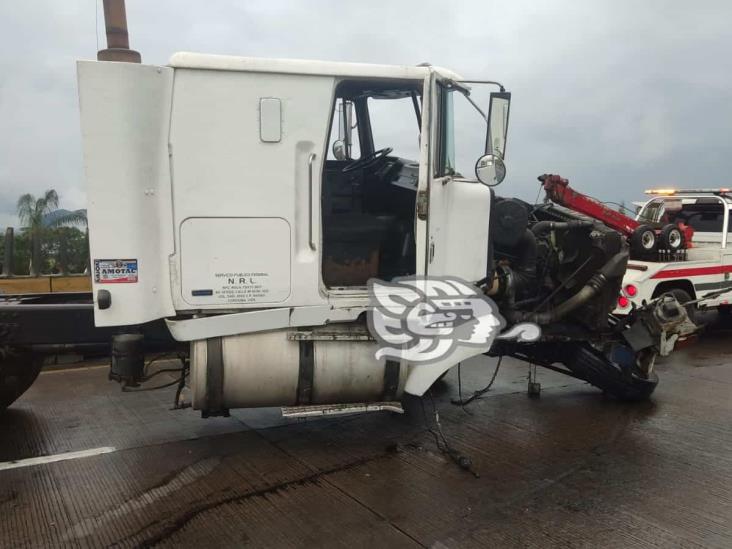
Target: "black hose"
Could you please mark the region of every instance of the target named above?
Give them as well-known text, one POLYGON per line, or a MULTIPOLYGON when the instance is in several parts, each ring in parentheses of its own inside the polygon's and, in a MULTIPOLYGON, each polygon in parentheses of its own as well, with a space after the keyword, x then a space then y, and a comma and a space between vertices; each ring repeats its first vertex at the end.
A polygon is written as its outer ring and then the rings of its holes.
POLYGON ((578 228, 588 228, 594 225, 594 221, 584 220, 573 220, 565 222, 545 221, 540 221, 533 225, 531 229, 534 235, 539 236, 551 230, 568 230, 578 228))
POLYGON ((507 291, 511 292, 512 298, 517 296, 521 298, 534 291, 537 277, 537 263, 538 251, 536 238, 530 230, 526 229, 517 242, 511 249, 516 253, 515 257, 511 264, 510 273, 511 282, 507 291))

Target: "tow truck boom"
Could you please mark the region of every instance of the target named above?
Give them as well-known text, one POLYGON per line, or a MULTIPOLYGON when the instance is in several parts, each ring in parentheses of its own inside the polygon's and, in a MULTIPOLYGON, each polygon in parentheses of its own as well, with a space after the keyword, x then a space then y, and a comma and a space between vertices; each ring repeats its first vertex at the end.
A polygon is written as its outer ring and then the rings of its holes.
POLYGON ((556 203, 593 218, 602 221, 605 225, 626 235, 632 234, 641 224, 636 220, 609 207, 595 199, 581 193, 570 187, 568 180, 558 175, 545 174, 537 178, 541 181, 548 198, 556 203))
POLYGON ((669 224, 662 226, 658 224, 645 224, 611 208, 595 199, 577 191, 569 186, 568 180, 558 175, 550 174, 544 174, 538 178, 550 200, 562 206, 600 221, 609 227, 625 235, 631 243, 631 254, 639 259, 645 259, 656 252, 659 248, 674 252, 678 250, 691 247, 691 241, 693 234, 693 228, 683 224, 669 224))

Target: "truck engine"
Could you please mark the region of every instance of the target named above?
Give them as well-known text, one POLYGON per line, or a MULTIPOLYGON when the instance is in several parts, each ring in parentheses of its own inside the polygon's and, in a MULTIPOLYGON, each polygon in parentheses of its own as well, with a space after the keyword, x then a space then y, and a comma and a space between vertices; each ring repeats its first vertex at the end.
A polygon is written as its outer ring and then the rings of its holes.
POLYGON ((496 287, 490 294, 494 295, 508 319, 515 321, 529 320, 545 326, 545 331, 568 335, 574 332, 584 337, 593 332, 601 331, 607 325, 607 311, 612 309, 620 292, 621 279, 626 267, 628 256, 627 248, 618 233, 601 224, 579 216, 554 205, 533 206, 517 199, 497 198, 493 213, 494 223, 491 229, 496 287))
POLYGON ((494 355, 507 354, 554 369, 553 363, 562 363, 573 376, 583 379, 619 398, 633 400, 647 398, 653 391, 658 381, 652 367, 659 350, 658 346, 648 345, 650 337, 645 338, 646 346, 640 346, 636 334, 645 330, 657 336, 666 331, 670 334, 687 319, 683 309, 669 296, 653 306, 653 311, 636 311, 627 320, 610 315, 622 293, 622 282, 629 256, 627 242, 620 233, 595 220, 549 202, 533 206, 516 198, 499 198, 495 201, 491 228, 493 279, 487 293, 496 300, 503 315, 511 322, 530 321, 539 324, 543 329, 541 342, 529 345, 501 342, 489 353, 494 355))

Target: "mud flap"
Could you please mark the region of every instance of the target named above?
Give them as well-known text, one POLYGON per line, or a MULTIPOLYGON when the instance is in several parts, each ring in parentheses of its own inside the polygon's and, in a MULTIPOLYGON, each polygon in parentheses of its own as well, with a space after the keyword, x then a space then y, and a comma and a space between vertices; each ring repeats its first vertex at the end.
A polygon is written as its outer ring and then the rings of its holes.
POLYGON ((422 396, 435 382, 435 381, 452 367, 463 361, 486 352, 490 349, 491 343, 483 346, 461 346, 457 348, 445 358, 425 364, 417 363, 408 363, 408 375, 405 387, 405 392, 415 396, 422 396))

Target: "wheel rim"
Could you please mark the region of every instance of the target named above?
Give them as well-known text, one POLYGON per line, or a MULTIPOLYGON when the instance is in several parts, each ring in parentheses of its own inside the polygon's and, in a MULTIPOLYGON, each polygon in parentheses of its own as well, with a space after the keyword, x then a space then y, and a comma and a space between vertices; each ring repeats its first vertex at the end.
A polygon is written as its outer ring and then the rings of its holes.
POLYGON ((668 244, 670 248, 675 249, 679 248, 681 245, 682 238, 679 230, 671 230, 668 235, 668 244))
POLYGON ((649 250, 653 249, 655 242, 655 234, 651 231, 644 231, 641 237, 641 242, 644 249, 649 250))

